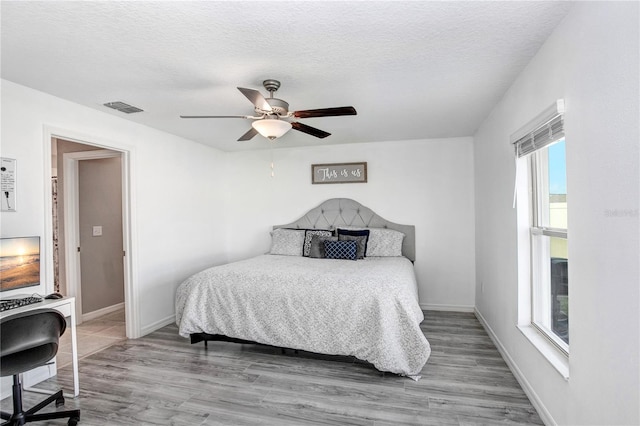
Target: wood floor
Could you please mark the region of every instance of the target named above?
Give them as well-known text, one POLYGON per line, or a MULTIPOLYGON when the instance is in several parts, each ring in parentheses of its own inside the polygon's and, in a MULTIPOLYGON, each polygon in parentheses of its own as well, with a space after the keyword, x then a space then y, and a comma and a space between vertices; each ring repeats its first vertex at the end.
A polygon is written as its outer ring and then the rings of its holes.
MULTIPOLYGON (((68 398, 65 407, 81 408, 81 424, 86 425, 353 425, 473 425, 544 424, 485 332, 473 314, 427 311, 422 327, 432 347, 432 354, 419 381, 379 372, 367 363, 345 357, 328 357, 287 350, 284 356, 277 348, 210 341, 208 351, 201 344, 193 345, 177 335, 177 329, 173 324, 140 339, 123 341, 80 361, 80 395, 76 400, 68 398)), ((39 386, 53 390, 60 386, 69 391, 72 387, 70 367, 59 369, 58 375, 39 386)), ((24 406, 29 407, 43 395, 27 393, 24 406)), ((10 411, 11 402, 9 397, 1 402, 3 410, 10 411)), ((47 424, 64 425, 64 420, 47 424)))

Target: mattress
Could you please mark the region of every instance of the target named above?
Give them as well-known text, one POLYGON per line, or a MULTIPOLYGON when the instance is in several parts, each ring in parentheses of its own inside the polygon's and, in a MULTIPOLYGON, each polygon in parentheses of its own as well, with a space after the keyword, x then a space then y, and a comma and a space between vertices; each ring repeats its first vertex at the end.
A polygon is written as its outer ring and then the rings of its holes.
POLYGON ((325 354, 353 356, 373 364, 377 369, 415 378, 419 375, 430 354, 430 346, 419 326, 424 318, 418 303, 417 287, 412 263, 404 257, 370 257, 360 260, 316 259, 298 256, 263 255, 257 257, 208 269, 191 276, 178 287, 176 297, 176 320, 181 336, 186 337, 193 333, 221 334, 230 337, 271 345, 325 354))

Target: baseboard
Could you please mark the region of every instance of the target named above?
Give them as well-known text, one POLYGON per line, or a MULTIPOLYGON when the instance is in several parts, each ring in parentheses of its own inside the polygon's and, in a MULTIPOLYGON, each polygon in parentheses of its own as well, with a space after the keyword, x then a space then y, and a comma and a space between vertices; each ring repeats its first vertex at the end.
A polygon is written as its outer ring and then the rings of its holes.
POLYGON ((474 312, 474 306, 462 305, 454 305, 432 304, 422 304, 421 302, 420 307, 423 310, 448 311, 461 312, 467 312, 471 313, 474 312))
POLYGON ((82 313, 82 322, 84 322, 92 320, 111 313, 115 312, 119 310, 124 309, 125 306, 124 302, 114 305, 110 306, 94 311, 87 313, 82 313))
POLYGON ((145 335, 149 334, 165 326, 170 324, 175 323, 175 314, 160 320, 148 325, 141 327, 141 337, 145 335))
POLYGON ((480 312, 476 309, 474 309, 475 315, 491 339, 513 374, 537 411, 544 424, 550 426, 557 426, 557 424, 550 413, 546 408, 537 394, 522 372, 507 351, 480 312))

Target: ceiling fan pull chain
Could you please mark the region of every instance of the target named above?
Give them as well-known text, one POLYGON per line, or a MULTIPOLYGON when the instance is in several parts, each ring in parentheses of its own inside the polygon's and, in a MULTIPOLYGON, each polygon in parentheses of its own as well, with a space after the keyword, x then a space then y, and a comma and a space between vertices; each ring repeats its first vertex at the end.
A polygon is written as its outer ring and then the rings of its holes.
POLYGON ((272 178, 275 177, 274 167, 274 163, 273 148, 274 140, 270 140, 270 160, 271 158, 270 166, 271 170, 270 175, 272 178))

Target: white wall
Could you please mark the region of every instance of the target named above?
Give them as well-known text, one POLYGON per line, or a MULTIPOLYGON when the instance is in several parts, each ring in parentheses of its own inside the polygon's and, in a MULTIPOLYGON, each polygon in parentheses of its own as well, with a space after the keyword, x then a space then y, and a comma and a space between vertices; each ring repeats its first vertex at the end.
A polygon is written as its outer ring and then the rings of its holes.
MULTIPOLYGON (((45 209, 45 165, 52 161, 44 155, 44 138, 45 126, 69 130, 68 136, 81 134, 86 136, 83 142, 107 143, 116 148, 130 151, 132 163, 132 218, 133 256, 137 274, 133 277, 139 298, 138 308, 140 327, 143 333, 171 320, 174 310, 174 290, 183 279, 206 266, 223 263, 226 259, 223 237, 223 197, 224 185, 220 185, 220 170, 224 165, 224 154, 217 150, 125 120, 115 116, 82 106, 3 80, 1 84, 2 95, 0 156, 17 159, 17 191, 18 211, 14 213, 2 212, 1 217, 1 236, 39 235, 44 237, 45 220, 51 221, 51 213, 45 209)), ((34 290, 43 294, 54 290, 50 274, 42 278, 47 285, 34 290)), ((43 258, 51 253, 41 253, 43 258)))
POLYGON ((640 424, 639 339, 639 228, 638 224, 639 190, 639 56, 639 3, 583 2, 576 4, 480 128, 475 136, 476 254, 476 307, 495 334, 502 348, 514 363, 540 410, 550 423, 569 425, 640 424), (564 98, 567 106, 566 119, 569 250, 570 339, 569 380, 565 381, 516 328, 518 290, 516 211, 511 208, 514 170, 513 152, 509 144, 509 135, 559 98, 564 98))
POLYGON ((471 309, 474 305, 474 209, 473 186, 473 138, 453 138, 449 139, 339 145, 269 150, 248 152, 228 153, 228 169, 230 173, 227 226, 230 259, 235 260, 267 252, 270 246, 271 225, 290 223, 326 199, 337 197, 351 198, 370 208, 387 220, 405 224, 414 224, 416 228, 416 258, 415 266, 420 292, 420 302, 423 307, 446 309, 471 309), (311 164, 324 163, 355 162, 366 161, 368 165, 368 183, 311 185, 311 164), (275 177, 270 177, 271 154, 275 164, 275 177))
MULTIPOLYGON (((132 192, 134 255, 136 269, 134 279, 140 302, 138 308, 142 334, 170 320, 174 311, 174 290, 184 278, 202 268, 269 251, 271 225, 292 221, 327 198, 346 197, 355 199, 392 221, 417 225, 416 270, 420 288, 420 300, 424 307, 447 309, 471 309, 474 304, 474 268, 473 144, 471 138, 359 144, 340 146, 282 149, 237 153, 225 153, 21 86, 2 79, 2 126, 0 155, 18 159, 18 213, 2 213, 2 236, 27 235, 44 235, 45 221, 51 218, 45 208, 44 166, 51 161, 44 158, 44 126, 69 130, 69 138, 85 135, 80 142, 105 144, 132 152, 132 192), (314 185, 310 183, 311 163, 368 161, 370 181, 366 184, 314 185), (271 154, 275 161, 275 178, 269 176, 271 154)), ((50 287, 37 289, 41 294, 52 290, 51 276, 42 277, 50 287)))

